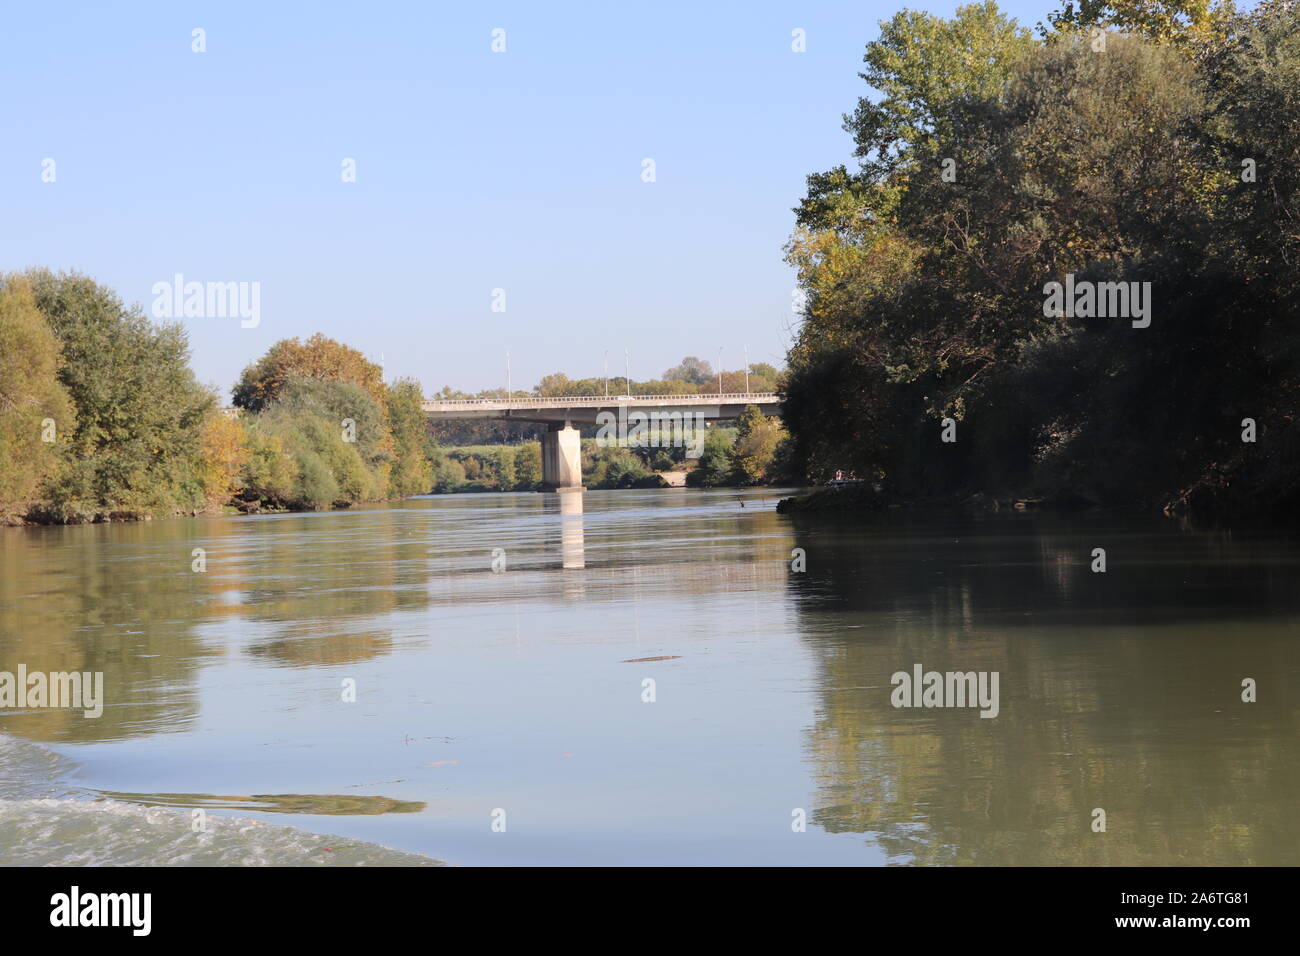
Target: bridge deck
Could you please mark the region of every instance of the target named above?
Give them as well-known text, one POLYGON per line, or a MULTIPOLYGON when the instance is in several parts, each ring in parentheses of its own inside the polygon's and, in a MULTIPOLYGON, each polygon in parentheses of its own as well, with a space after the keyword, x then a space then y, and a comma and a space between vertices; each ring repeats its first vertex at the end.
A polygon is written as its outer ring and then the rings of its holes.
POLYGON ((564 422, 593 423, 601 410, 617 413, 619 409, 666 413, 699 413, 710 419, 736 419, 747 405, 755 405, 767 415, 780 415, 780 398, 773 392, 756 393, 726 393, 675 395, 521 397, 509 399, 477 399, 425 401, 422 409, 430 418, 447 420, 462 419, 502 419, 554 423, 564 422))

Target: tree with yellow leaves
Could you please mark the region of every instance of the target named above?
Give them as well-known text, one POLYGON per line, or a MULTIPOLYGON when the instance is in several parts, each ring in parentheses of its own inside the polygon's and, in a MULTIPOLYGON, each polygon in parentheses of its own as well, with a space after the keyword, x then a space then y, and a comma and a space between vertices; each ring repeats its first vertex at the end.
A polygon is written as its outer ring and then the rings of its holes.
POLYGON ((225 410, 213 408, 201 425, 201 457, 196 468, 196 475, 202 487, 204 497, 210 510, 220 509, 240 487, 240 474, 251 455, 245 430, 239 418, 225 410))
POLYGON ((62 362, 59 342, 35 303, 28 283, 23 278, 12 278, 0 285, 0 519, 21 517, 37 497, 42 483, 59 468, 61 450, 75 430, 73 405, 57 374, 62 362))
POLYGON ((261 411, 276 399, 291 378, 305 378, 356 385, 368 393, 383 411, 387 409, 387 390, 383 382, 381 369, 357 350, 317 332, 303 344, 296 338, 284 339, 275 343, 261 359, 246 368, 233 392, 234 405, 251 411, 261 411))
POLYGON ((1235 7, 1231 0, 1117 0, 1066 0, 1061 10, 1048 17, 1052 27, 1059 31, 1097 26, 1140 34, 1145 38, 1162 42, 1179 42, 1208 38, 1216 27, 1223 24, 1235 14, 1235 7))

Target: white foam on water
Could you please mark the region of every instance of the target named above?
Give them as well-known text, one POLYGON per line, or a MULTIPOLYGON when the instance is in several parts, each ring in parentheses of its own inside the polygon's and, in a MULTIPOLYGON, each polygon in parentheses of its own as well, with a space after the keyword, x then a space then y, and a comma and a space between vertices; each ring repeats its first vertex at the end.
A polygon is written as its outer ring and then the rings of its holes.
POLYGON ((315 833, 290 826, 270 825, 250 819, 206 814, 201 832, 193 831, 191 810, 148 806, 104 799, 92 800, 70 796, 78 791, 63 781, 74 764, 66 758, 35 743, 0 735, 0 866, 442 866, 436 859, 352 839, 315 833))
POLYGON ((54 751, 31 741, 0 734, 0 800, 46 797, 65 797, 75 794, 77 789, 65 781, 75 766, 73 762, 54 751))

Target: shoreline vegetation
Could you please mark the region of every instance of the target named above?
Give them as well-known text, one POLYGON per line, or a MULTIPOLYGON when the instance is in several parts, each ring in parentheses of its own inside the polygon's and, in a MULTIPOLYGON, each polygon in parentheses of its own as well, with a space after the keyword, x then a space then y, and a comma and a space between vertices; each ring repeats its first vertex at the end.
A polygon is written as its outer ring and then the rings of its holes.
MULTIPOLYGON (((218 392, 199 384, 190 368, 187 335, 178 323, 155 324, 105 286, 84 275, 35 269, 0 276, 0 525, 96 523, 198 515, 327 510, 433 493, 537 490, 541 481, 540 431, 523 423, 443 423, 444 438, 470 438, 465 445, 441 445, 439 431, 424 415, 422 386, 411 378, 384 383, 381 369, 357 350, 321 335, 281 340, 246 368, 232 391, 233 407, 223 409, 218 392)), ((783 481, 789 461, 783 427, 750 406, 734 428, 710 428, 697 461, 651 432, 644 447, 600 447, 594 428, 584 429, 582 447, 584 486, 595 489, 668 487, 667 475, 682 475, 691 486, 748 485, 783 481)), ((724 389, 773 390, 780 374, 769 364, 715 375, 709 364, 689 356, 661 380, 636 384, 611 379, 616 394, 697 394, 717 382, 724 389)), ((596 380, 573 381, 560 373, 543 378, 534 395, 598 394, 596 380)), ((503 389, 469 396, 444 388, 438 397, 505 398, 503 389)))
POLYGON ((950 19, 908 9, 881 23, 881 37, 867 44, 862 79, 876 91, 844 118, 856 162, 811 175, 786 252, 806 296, 803 321, 789 355, 783 417, 809 484, 825 485, 836 472, 879 486, 882 493, 817 491, 785 506, 785 511, 991 501, 1037 508, 1056 501, 1167 515, 1295 517, 1300 511, 1300 8, 1294 0, 1265 0, 1240 13, 1229 3, 1102 1, 1068 4, 1031 32, 987 2, 960 6, 950 19))
POLYGON ((1027 512, 1048 512, 1067 513, 1103 509, 1102 503, 1067 492, 1048 497, 996 497, 975 493, 965 498, 943 497, 928 499, 906 498, 896 499, 887 495, 879 483, 853 481, 841 484, 808 488, 778 502, 776 509, 781 514, 826 512, 831 513, 873 513, 888 510, 940 510, 959 511, 970 514, 985 514, 1027 512))

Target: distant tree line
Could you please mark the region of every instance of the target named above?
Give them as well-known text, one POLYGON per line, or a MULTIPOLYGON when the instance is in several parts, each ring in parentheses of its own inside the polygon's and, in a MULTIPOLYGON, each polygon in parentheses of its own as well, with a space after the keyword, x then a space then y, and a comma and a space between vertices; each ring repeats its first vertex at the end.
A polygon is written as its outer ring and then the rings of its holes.
MULTIPOLYGON (((671 445, 650 431, 645 445, 601 445, 593 438, 581 438, 581 464, 584 487, 594 490, 665 487, 664 472, 685 472, 685 483, 691 487, 745 486, 763 484, 785 484, 792 481, 795 472, 790 457, 791 445, 779 420, 765 416, 752 404, 745 409, 735 427, 713 427, 706 431, 698 459, 690 458, 685 444, 671 445)), ((486 445, 438 448, 434 451, 436 492, 531 491, 541 488, 541 443, 530 441, 515 445, 486 445)))
MULTIPOLYGON (((540 427, 498 422, 480 426, 491 438, 466 448, 441 448, 422 410, 422 388, 412 379, 384 383, 381 369, 355 349, 321 335, 280 341, 244 370, 233 390, 233 408, 223 409, 218 395, 194 379, 185 332, 179 323, 156 324, 88 276, 33 270, 0 276, 0 522, 72 523, 270 509, 326 509, 438 491, 533 490, 541 485, 540 427)), ((599 448, 584 440, 584 478, 592 488, 655 487, 664 483, 658 472, 687 467, 684 448, 599 448)), ((683 378, 648 385, 651 391, 693 392, 713 373, 707 364, 688 357, 678 369, 683 378)), ((771 366, 751 365, 751 389, 771 390, 778 378, 771 366)), ((536 394, 595 388, 549 375, 536 394)))

